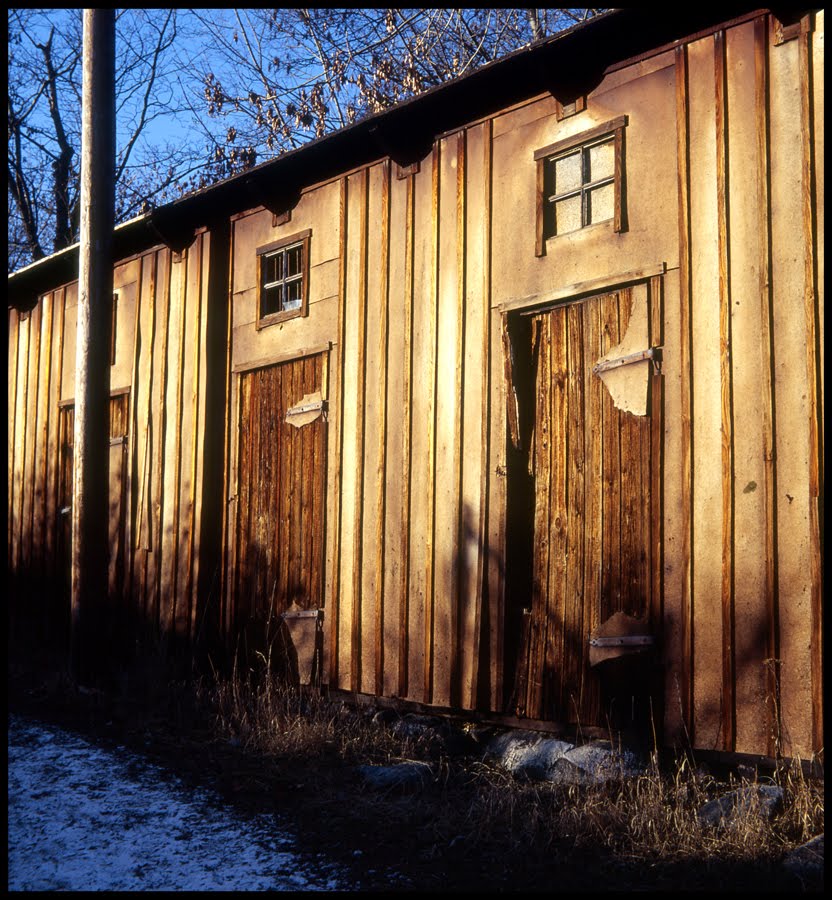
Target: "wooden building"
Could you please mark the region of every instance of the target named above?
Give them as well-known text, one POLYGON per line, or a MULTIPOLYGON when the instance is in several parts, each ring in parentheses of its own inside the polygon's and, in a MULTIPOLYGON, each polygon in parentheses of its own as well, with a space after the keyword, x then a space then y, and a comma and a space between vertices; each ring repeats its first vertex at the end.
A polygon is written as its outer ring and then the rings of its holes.
MULTIPOLYGON (((725 751, 809 757, 822 752, 823 218, 823 10, 776 11, 736 6, 680 11, 669 21, 644 8, 614 11, 116 229, 111 384, 111 605, 124 632, 266 650, 290 609, 312 612, 323 642, 319 678, 332 689, 537 721, 605 728, 611 717, 609 665, 593 665, 591 637, 622 634, 609 624, 639 622, 612 678, 621 687, 637 669, 662 743, 725 751)), ((69 613, 62 584, 69 534, 78 246, 9 276, 9 560, 13 615, 60 635, 69 613)))

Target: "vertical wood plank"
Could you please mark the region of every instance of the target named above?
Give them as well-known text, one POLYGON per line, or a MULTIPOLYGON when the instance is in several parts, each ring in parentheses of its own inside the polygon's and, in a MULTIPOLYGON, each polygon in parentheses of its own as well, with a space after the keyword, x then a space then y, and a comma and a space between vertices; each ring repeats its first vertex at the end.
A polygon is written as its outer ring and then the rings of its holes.
MULTIPOLYGON (((602 567, 601 574, 601 622, 621 609, 621 477, 621 448, 619 411, 615 407, 608 391, 604 390, 601 395, 602 465, 603 488, 601 514, 602 567)), ((620 341, 619 320, 619 294, 609 294, 600 298, 601 354, 605 355, 620 341)))
POLYGON ((154 354, 153 349, 156 332, 157 281, 158 252, 154 251, 142 257, 140 265, 141 290, 138 295, 138 306, 137 341, 141 349, 135 394, 138 411, 136 429, 136 511, 135 538, 133 544, 133 603, 136 614, 145 624, 149 619, 147 582, 148 574, 148 556, 151 545, 152 498, 151 480, 153 452, 151 423, 154 414, 152 392, 154 384, 153 375, 154 354), (141 316, 147 318, 147 326, 143 324, 141 316))
POLYGON ((238 529, 235 538, 235 551, 233 562, 235 581, 238 586, 233 595, 233 605, 229 610, 229 619, 226 626, 229 637, 237 628, 237 624, 245 610, 244 605, 249 594, 249 585, 250 573, 244 569, 245 562, 249 559, 248 538, 250 534, 253 512, 250 492, 251 474, 249 467, 254 456, 250 444, 252 429, 249 424, 252 406, 253 379, 238 375, 237 381, 238 407, 239 411, 237 441, 237 464, 238 478, 236 492, 238 513, 237 517, 238 529))
MULTIPOLYGON (((313 606, 322 609, 325 605, 324 587, 327 574, 326 553, 325 545, 327 530, 326 512, 327 490, 326 465, 327 450, 326 427, 323 418, 316 427, 323 432, 323 438, 314 441, 314 452, 312 462, 314 477, 314 483, 312 500, 313 508, 313 541, 311 549, 312 557, 312 594, 313 606)), ((324 398, 328 398, 328 381, 329 349, 317 358, 316 367, 316 383, 319 387, 324 398)))
MULTIPOLYGON (((285 413, 290 406, 300 401, 306 391, 305 374, 305 360, 297 360, 284 366, 292 381, 292 387, 283 396, 285 401, 281 405, 278 426, 286 438, 287 456, 291 457, 290 470, 290 481, 283 491, 288 500, 287 517, 288 524, 287 543, 289 547, 289 580, 287 593, 280 598, 281 604, 296 599, 299 605, 308 604, 300 562, 302 537, 302 526, 301 517, 302 511, 303 429, 296 429, 285 422, 285 413)), ((269 600, 269 608, 272 608, 271 593, 271 586, 267 584, 266 589, 269 600)), ((267 523, 270 517, 268 509, 264 518, 267 523)))
POLYGON ((156 364, 159 370, 158 394, 158 432, 156 440, 156 466, 150 471, 151 482, 154 486, 154 501, 152 514, 153 552, 151 563, 152 616, 162 633, 166 635, 170 632, 169 598, 166 594, 166 587, 163 583, 163 561, 166 557, 163 526, 167 506, 164 474, 167 470, 165 464, 168 454, 168 388, 170 324, 172 315, 173 271, 172 253, 160 250, 159 254, 165 265, 164 274, 156 289, 162 291, 162 302, 164 307, 162 334, 156 364))
POLYGON ((570 452, 568 426, 568 396, 567 392, 568 308, 562 307, 548 314, 550 328, 549 397, 550 422, 548 471, 549 475, 548 531, 549 577, 548 591, 545 608, 545 622, 540 636, 543 642, 541 699, 538 716, 542 718, 559 718, 564 715, 564 705, 562 669, 566 652, 565 615, 569 599, 566 595, 567 575, 567 539, 569 531, 567 501, 567 464, 570 452))
POLYGON ((361 571, 362 657, 362 691, 374 695, 383 678, 383 649, 381 638, 383 623, 383 554, 384 444, 384 398, 386 394, 385 346, 387 337, 382 330, 383 308, 386 302, 384 285, 389 256, 385 234, 387 212, 386 173, 384 164, 371 166, 367 171, 366 213, 367 229, 373 223, 373 238, 368 234, 365 269, 366 300, 363 367, 364 371, 364 396, 361 404, 364 439, 360 458, 363 472, 361 536, 361 551, 364 564, 361 571))
POLYGON ((816 412, 810 405, 811 389, 807 364, 807 293, 812 294, 812 285, 807 282, 805 204, 803 181, 804 135, 800 85, 802 77, 800 39, 770 47, 769 74, 770 131, 771 269, 774 352, 775 434, 778 552, 777 561, 779 636, 779 669, 780 748, 785 755, 809 755, 813 741, 812 707, 813 569, 811 476, 813 451, 811 445, 812 419, 816 412))
POLYGON ((126 497, 124 531, 125 561, 122 593, 126 607, 128 628, 136 628, 136 603, 134 579, 137 506, 136 483, 139 446, 138 441, 139 416, 138 411, 138 393, 145 390, 144 385, 139 386, 141 315, 143 302, 142 287, 143 283, 144 257, 139 257, 136 270, 136 288, 133 295, 134 299, 133 344, 130 357, 130 387, 128 411, 126 478, 126 497))
POLYGON ((419 702, 431 702, 426 689, 431 664, 429 634, 432 629, 430 608, 432 584, 433 508, 433 480, 435 344, 435 292, 436 278, 434 233, 436 227, 435 196, 438 147, 434 146, 431 166, 424 165, 415 177, 414 211, 412 359, 412 397, 410 519, 409 531, 410 543, 408 612, 408 697, 419 702))
POLYGON ((385 425, 383 520, 384 559, 383 582, 383 692, 385 696, 400 696, 403 647, 401 631, 402 599, 402 568, 404 564, 406 542, 403 535, 403 496, 406 491, 406 471, 403 461, 404 432, 407 426, 405 419, 404 389, 407 349, 404 338, 404 322, 409 304, 409 289, 406 283, 407 217, 410 178, 393 178, 388 171, 387 234, 386 302, 383 312, 385 320, 386 339, 384 343, 386 392, 384 399, 384 421, 385 425))
POLYGON ((731 290, 729 266, 728 227, 728 141, 725 32, 721 30, 714 35, 715 121, 716 141, 717 209, 720 376, 722 501, 721 593, 722 609, 722 749, 734 751, 736 743, 734 631, 734 472, 731 308, 731 290))
POLYGON ((54 353, 52 388, 50 399, 49 458, 47 475, 49 499, 47 509, 46 551, 49 562, 48 572, 51 577, 57 580, 60 576, 58 569, 58 536, 61 523, 59 488, 60 422, 59 409, 63 363, 65 296, 65 288, 61 288, 53 293, 56 309, 53 313, 53 355, 54 353))
POLYGON ((412 428, 413 336, 415 222, 414 217, 414 173, 407 177, 407 189, 405 219, 405 257, 403 345, 404 353, 402 395, 402 497, 400 534, 401 538, 400 587, 399 670, 398 674, 399 696, 405 697, 409 695, 409 662, 410 634, 409 621, 410 597, 410 539, 412 456, 411 452, 412 428))
POLYGON ((12 550, 14 526, 14 484, 15 462, 15 430, 17 426, 16 395, 16 385, 18 365, 19 319, 19 312, 15 307, 9 307, 8 314, 7 401, 7 408, 9 415, 9 427, 7 431, 8 466, 7 487, 7 567, 12 571, 12 550))
POLYGON ((28 375, 28 341, 31 318, 17 311, 14 332, 14 352, 9 355, 14 362, 14 374, 15 397, 11 407, 14 411, 15 425, 13 432, 14 443, 10 458, 14 461, 10 476, 10 498, 9 502, 11 513, 9 548, 9 563, 12 571, 17 571, 20 563, 20 554, 22 519, 22 490, 25 461, 23 451, 27 418, 24 414, 24 406, 27 395, 28 375))
POLYGON ((572 688, 571 695, 565 693, 561 698, 562 715, 570 721, 581 721, 586 668, 588 664, 587 640, 588 636, 584 619, 584 565, 586 533, 589 525, 585 515, 586 506, 585 485, 585 435, 594 425, 585 418, 584 370, 587 365, 584 355, 583 313, 580 304, 570 304, 564 311, 567 322, 567 347, 566 397, 568 445, 565 462, 567 539, 566 544, 566 576, 564 616, 564 632, 563 683, 572 688))
POLYGON ((354 658, 353 629, 354 601, 353 592, 355 563, 353 559, 357 473, 356 442, 358 399, 356 362, 358 357, 357 343, 358 305, 360 298, 358 248, 361 237, 358 206, 362 200, 360 188, 354 177, 349 177, 346 187, 345 229, 347 237, 344 243, 344 304, 349 306, 344 318, 342 375, 343 380, 341 488, 342 498, 339 610, 338 618, 339 634, 338 688, 353 689, 355 678, 353 671, 354 658))
POLYGON ((194 268, 193 299, 194 310, 192 324, 190 379, 190 454, 187 483, 187 502, 185 531, 186 551, 183 562, 182 590, 183 604, 182 637, 192 641, 195 633, 196 611, 196 599, 194 595, 194 553, 197 503, 198 449, 202 442, 199 407, 201 375, 202 295, 205 233, 198 235, 195 247, 196 263, 194 268))
POLYGON ((179 546, 174 567, 174 581, 177 599, 176 606, 176 637, 183 645, 190 640, 194 612, 192 601, 192 567, 194 532, 196 449, 198 445, 198 408, 200 327, 203 250, 204 234, 199 234, 187 253, 187 274, 183 294, 184 300, 181 320, 179 405, 178 484, 176 494, 179 499, 179 511, 175 524, 176 541, 179 546))
POLYGON ((360 455, 361 404, 360 375, 358 366, 362 343, 364 286, 363 277, 366 270, 363 262, 366 243, 362 217, 366 198, 365 174, 360 172, 349 178, 349 193, 346 214, 348 218, 348 240, 346 244, 345 302, 350 306, 345 320, 344 351, 344 382, 342 484, 343 499, 341 580, 339 623, 339 670, 340 686, 353 690, 359 690, 360 672, 355 670, 360 649, 360 621, 355 620, 355 613, 359 608, 355 593, 357 573, 361 563, 354 558, 356 547, 360 545, 360 520, 356 522, 356 511, 360 505, 362 468, 360 455))
POLYGON ((434 626, 436 527, 436 451, 437 382, 438 324, 439 233, 439 225, 441 141, 435 145, 432 160, 431 211, 429 280, 429 345, 427 367, 429 381, 427 427, 427 439, 428 459, 426 487, 427 491, 427 513, 426 530, 427 542, 425 556, 425 605, 424 699, 429 703, 433 701, 434 683, 434 626))
MULTIPOLYGON (((488 594, 489 658, 493 660, 488 685, 492 709, 502 711, 507 705, 508 676, 505 669, 506 649, 504 635, 505 607, 506 515, 507 506, 506 463, 506 433, 505 416, 495 412, 491 417, 490 443, 494 451, 493 465, 489 466, 488 495, 488 594)), ((489 292, 490 334, 490 357, 493 367, 489 376, 493 392, 492 411, 506 409, 506 384, 503 375, 503 351, 501 339, 502 315, 491 306, 491 292, 489 292)), ((494 223, 492 215, 489 226, 489 249, 492 244, 494 223)), ((488 250, 486 265, 491 273, 493 263, 491 249, 488 250)), ((490 178, 489 197, 493 195, 493 182, 490 178)), ((493 286, 493 280, 489 277, 489 283, 493 286)))
POLYGON ((456 145, 456 256, 457 274, 456 297, 456 335, 455 358, 456 367, 455 394, 457 409, 454 421, 453 456, 454 489, 453 498, 453 528, 451 555, 451 626, 453 636, 449 701, 458 708, 462 703, 462 696, 470 693, 470 687, 462 683, 465 660, 470 644, 463 641, 464 628, 462 603, 467 564, 464 541, 465 511, 463 507, 463 451, 465 408, 464 384, 467 373, 466 361, 466 265, 467 243, 466 218, 467 130, 457 132, 456 145))
POLYGON ((811 589, 811 660, 812 752, 819 752, 823 747, 823 662, 821 637, 823 633, 821 513, 820 505, 823 501, 821 492, 822 426, 821 389, 822 377, 819 317, 817 268, 815 251, 816 215, 813 97, 814 84, 811 33, 803 29, 798 37, 802 152, 802 215, 804 254, 804 313, 806 324, 806 357, 809 421, 809 510, 811 589))
POLYGON ((679 666, 679 687, 683 724, 693 740, 693 605, 692 515, 693 493, 692 444, 692 325, 690 307, 691 275, 690 245, 691 235, 690 210, 690 172, 688 58, 687 44, 675 49, 678 198, 680 277, 679 289, 680 309, 680 334, 679 343, 681 380, 680 422, 681 442, 681 505, 680 514, 682 525, 679 558, 683 573, 681 584, 681 630, 682 654, 679 666))
POLYGON ((767 687, 767 659, 772 658, 766 644, 770 622, 765 568, 775 562, 767 559, 765 462, 766 405, 762 402, 766 377, 762 345, 768 341, 768 322, 761 319, 760 291, 765 289, 763 256, 768 230, 764 203, 761 211, 761 160, 758 139, 759 120, 767 114, 756 102, 755 49, 755 22, 727 30, 725 43, 727 78, 725 96, 728 151, 726 161, 728 246, 725 250, 729 267, 732 408, 733 478, 733 637, 735 732, 734 751, 745 752, 767 747, 770 728, 763 711, 772 709, 767 687))
POLYGON ((342 487, 344 432, 345 372, 346 287, 347 217, 347 178, 341 178, 339 184, 339 222, 340 226, 339 263, 337 361, 335 438, 332 455, 333 510, 330 529, 333 535, 332 563, 330 567, 331 581, 328 616, 329 623, 328 660, 329 684, 335 688, 339 683, 341 596, 341 579, 342 487))
POLYGON ((461 381, 463 361, 461 357, 461 306, 460 281, 462 277, 460 247, 465 227, 460 222, 460 171, 464 176, 464 138, 459 133, 440 139, 437 257, 436 357, 437 379, 435 407, 435 436, 434 547, 433 551, 434 587, 433 661, 432 666, 433 702, 443 706, 451 705, 453 696, 459 693, 458 605, 459 601, 459 535, 461 408, 461 381))
POLYGON ((23 498, 21 564, 31 575, 33 542, 34 518, 36 505, 36 482, 39 469, 37 457, 39 396, 41 392, 40 378, 41 374, 41 325, 43 317, 43 305, 40 301, 30 313, 29 326, 29 355, 28 366, 29 370, 26 400, 26 438, 24 444, 25 462, 23 488, 23 498))
MULTIPOLYGON (((364 660, 362 654, 362 635, 365 624, 362 615, 363 515, 364 462, 366 379, 366 348, 368 233, 369 172, 365 169, 360 173, 358 224, 358 291, 356 299, 357 304, 356 413, 356 485, 353 512, 353 576, 352 659, 352 691, 363 690, 364 660)), ((371 663, 367 670, 372 672, 371 663)), ((367 624, 373 623, 370 617, 367 624)))
MULTIPOLYGON (((649 429, 650 453, 650 500, 649 515, 645 517, 644 541, 649 550, 646 561, 648 568, 645 578, 650 582, 650 603, 648 611, 648 620, 654 633, 665 632, 666 613, 665 592, 665 533, 664 529, 666 472, 665 467, 665 402, 666 386, 664 374, 654 369, 651 374, 650 388, 649 429)), ((662 668, 657 665, 650 680, 651 694, 651 721, 657 740, 667 746, 674 742, 675 724, 668 715, 667 695, 662 668)), ((650 346, 664 346, 666 313, 664 298, 664 277, 656 276, 650 280, 648 290, 649 316, 648 342, 650 346)), ((672 634, 673 628, 668 628, 667 633, 672 634)))
POLYGON ((203 363, 203 347, 207 343, 206 318, 203 312, 204 293, 207 289, 210 265, 210 242, 213 238, 207 232, 199 238, 198 274, 196 294, 197 302, 194 320, 194 356, 192 394, 192 424, 191 495, 186 594, 189 599, 190 609, 189 637, 193 647, 196 643, 198 618, 201 611, 198 607, 198 589, 201 555, 199 551, 201 537, 197 532, 202 507, 200 486, 204 484, 202 469, 202 455, 198 450, 204 441, 216 439, 213 435, 209 436, 204 433, 203 414, 205 403, 205 371, 203 363), (209 245, 206 253, 206 241, 209 245))
MULTIPOLYGON (((583 609, 584 629, 587 635, 597 628, 603 618, 601 589, 603 560, 602 517, 604 488, 603 471, 603 445, 601 424, 604 387, 600 379, 592 373, 592 364, 602 356, 600 302, 597 298, 581 304, 583 337, 583 357, 587 364, 584 369, 584 394, 586 405, 585 421, 593 425, 585 429, 584 442, 585 473, 584 484, 586 532, 584 549, 583 584, 583 609)), ((587 662, 584 672, 585 685, 581 712, 583 721, 598 721, 600 713, 600 699, 597 678, 590 673, 587 662)))
MULTIPOLYGON (((222 544, 220 568, 221 575, 218 626, 220 641, 228 646, 228 627, 236 589, 235 579, 236 571, 233 565, 237 544, 238 485, 237 481, 238 465, 236 450, 236 438, 239 420, 239 378, 234 374, 232 365, 233 349, 234 304, 232 300, 235 269, 235 252, 236 230, 230 223, 226 232, 224 228, 211 233, 221 240, 223 235, 228 234, 228 243, 223 252, 228 254, 227 263, 228 267, 226 283, 219 288, 224 292, 225 318, 225 395, 228 405, 224 419, 223 451, 222 514, 222 544)), ((213 293, 207 299, 207 306, 212 304, 213 293)))
MULTIPOLYGON (((649 620, 653 628, 658 629, 664 620, 664 593, 663 588, 664 554, 663 526, 664 518, 664 398, 665 384, 664 377, 654 370, 651 376, 650 391, 650 516, 646 522, 645 543, 650 548, 647 558, 648 576, 651 580, 649 620)), ((648 292, 649 314, 649 331, 648 342, 650 346, 663 346, 665 339, 664 331, 665 313, 663 277, 657 276, 650 280, 648 292)))
MULTIPOLYGON (((540 319, 535 384, 535 414, 533 448, 533 469, 535 482, 534 535, 532 592, 527 651, 528 660, 521 663, 529 667, 526 683, 526 697, 522 698, 523 706, 518 712, 539 719, 542 691, 542 657, 545 651, 546 606, 549 589, 551 559, 549 534, 551 478, 550 469, 552 456, 550 448, 552 423, 550 394, 552 383, 551 366, 552 320, 545 313, 540 319)), ((507 326, 504 320, 504 333, 507 333, 507 326)))
POLYGON ((378 293, 378 324, 376 353, 378 362, 378 393, 374 402, 378 410, 376 468, 377 489, 375 503, 376 532, 374 538, 375 557, 374 570, 376 574, 377 593, 375 633, 376 643, 375 650, 376 670, 375 693, 383 696, 385 689, 385 675, 387 667, 385 640, 386 583, 385 579, 386 561, 386 514, 387 430, 389 310, 390 230, 390 193, 391 163, 389 159, 384 161, 381 172, 381 216, 380 281, 378 293))
MULTIPOLYGON (((650 456, 642 442, 642 436, 646 440, 649 436, 649 418, 619 411, 621 508, 620 519, 621 587, 621 609, 631 616, 641 616, 649 605, 649 597, 645 592, 650 580, 643 577, 642 559, 650 545, 644 542, 644 505, 649 499, 649 476, 645 468, 650 456)), ((628 330, 634 304, 641 306, 646 303, 646 289, 640 284, 637 288, 626 288, 619 292, 620 334, 624 337, 628 330)))
MULTIPOLYGON (((479 708, 481 704, 481 673, 498 667, 483 658, 484 643, 481 639, 484 607, 490 598, 489 585, 490 554, 488 520, 488 492, 491 457, 489 435, 489 425, 491 418, 490 352, 491 340, 490 330, 491 314, 490 260, 491 208, 491 159, 492 119, 483 124, 481 132, 482 152, 482 171, 481 186, 483 201, 479 239, 482 257, 481 312, 481 340, 479 346, 481 361, 479 376, 481 380, 481 398, 479 480, 479 505, 477 513, 477 562, 474 585, 474 604, 472 653, 471 692, 469 702, 471 708, 479 708)), ((477 233, 471 228, 471 234, 477 233)))
POLYGON ((39 377, 38 426, 39 430, 37 454, 37 466, 33 536, 35 556, 39 570, 45 575, 48 570, 49 560, 47 553, 47 535, 50 530, 49 524, 49 513, 50 501, 48 472, 50 458, 54 452, 49 441, 52 422, 54 418, 52 400, 54 378, 52 365, 53 355, 54 316, 55 292, 43 296, 43 310, 41 324, 41 363, 42 371, 39 377))
POLYGON ((488 354, 484 344, 485 312, 488 306, 483 292, 484 274, 484 230, 485 202, 483 177, 485 124, 467 129, 465 141, 465 172, 461 187, 464 219, 461 224, 462 248, 463 332, 464 366, 461 385, 461 452, 459 619, 458 645, 459 665, 459 707, 476 708, 480 644, 480 606, 485 595, 483 581, 485 543, 483 539, 481 521, 483 478, 487 473, 487 465, 483 461, 483 442, 487 442, 486 423, 486 382, 483 354, 488 354))
POLYGON ((182 460, 183 402, 184 378, 184 359, 188 286, 188 275, 191 268, 191 248, 178 265, 178 293, 175 354, 175 374, 173 378, 173 430, 172 455, 165 454, 165 468, 158 473, 163 482, 162 491, 167 496, 172 495, 172 507, 169 521, 170 535, 174 538, 166 550, 167 541, 163 539, 162 546, 163 563, 161 589, 163 593, 161 601, 166 612, 165 629, 173 637, 178 637, 180 624, 180 598, 178 580, 178 563, 179 557, 182 460), (166 481, 169 473, 171 477, 171 482, 166 481))
POLYGON ((722 717, 725 701, 722 668, 722 601, 721 550, 723 539, 722 504, 723 478, 720 464, 722 443, 721 379, 722 375, 719 347, 719 262, 717 172, 717 136, 714 128, 715 102, 713 37, 708 37, 689 45, 690 81, 691 221, 697 224, 692 233, 691 255, 693 259, 691 293, 694 434, 693 457, 694 498, 693 508, 693 590, 695 629, 694 680, 694 744, 717 748, 723 747, 722 717))

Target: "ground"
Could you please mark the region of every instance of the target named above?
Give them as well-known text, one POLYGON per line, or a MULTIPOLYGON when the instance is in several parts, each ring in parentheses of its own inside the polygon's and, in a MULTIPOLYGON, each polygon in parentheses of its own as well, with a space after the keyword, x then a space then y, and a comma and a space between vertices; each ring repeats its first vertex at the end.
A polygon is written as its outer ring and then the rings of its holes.
POLYGON ((436 825, 449 803, 471 803, 466 785, 452 780, 420 792, 396 795, 372 793, 355 769, 333 753, 310 760, 284 759, 248 751, 237 743, 218 739, 200 722, 173 730, 165 716, 131 715, 129 707, 114 705, 94 695, 80 695, 72 702, 23 678, 10 678, 10 709, 80 730, 104 745, 129 747, 196 787, 216 789, 234 808, 248 814, 276 810, 294 822, 298 848, 312 855, 323 854, 348 869, 356 882, 369 891, 392 890, 387 872, 399 874, 395 889, 505 891, 569 890, 573 891, 626 890, 780 890, 794 887, 776 866, 735 867, 714 859, 705 864, 679 865, 665 859, 652 866, 615 858, 600 849, 588 848, 579 851, 555 835, 545 851, 506 852, 509 841, 474 846, 464 835, 449 839, 436 825))

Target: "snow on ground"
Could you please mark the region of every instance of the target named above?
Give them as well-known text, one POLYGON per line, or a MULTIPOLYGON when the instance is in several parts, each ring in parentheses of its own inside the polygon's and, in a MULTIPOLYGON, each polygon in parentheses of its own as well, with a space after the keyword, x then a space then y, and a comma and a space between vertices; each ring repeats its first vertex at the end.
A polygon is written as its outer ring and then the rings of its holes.
POLYGON ((240 891, 355 890, 347 874, 322 858, 301 858, 292 851, 292 838, 276 817, 266 814, 247 819, 224 807, 219 797, 206 791, 195 791, 161 769, 124 750, 103 749, 68 731, 10 715, 8 742, 8 890, 192 890, 196 891, 227 890, 240 891))

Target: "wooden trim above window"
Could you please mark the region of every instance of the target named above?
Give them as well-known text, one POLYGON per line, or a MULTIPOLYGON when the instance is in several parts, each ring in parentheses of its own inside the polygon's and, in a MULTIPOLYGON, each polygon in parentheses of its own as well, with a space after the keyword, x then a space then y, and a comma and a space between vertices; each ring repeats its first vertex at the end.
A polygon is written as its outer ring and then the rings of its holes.
POLYGON ((626 126, 628 122, 628 117, 623 115, 575 135, 534 151, 534 159, 536 160, 549 157, 568 150, 574 149, 597 138, 602 137, 626 126))
POLYGON ((258 256, 275 251, 284 247, 310 238, 312 232, 310 228, 305 230, 279 239, 261 246, 256 249, 256 253, 258 256))

